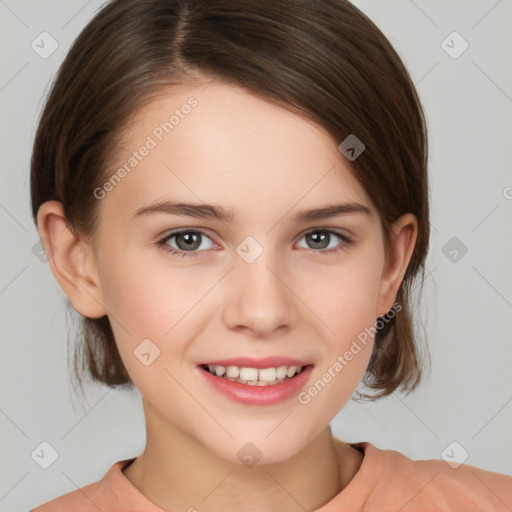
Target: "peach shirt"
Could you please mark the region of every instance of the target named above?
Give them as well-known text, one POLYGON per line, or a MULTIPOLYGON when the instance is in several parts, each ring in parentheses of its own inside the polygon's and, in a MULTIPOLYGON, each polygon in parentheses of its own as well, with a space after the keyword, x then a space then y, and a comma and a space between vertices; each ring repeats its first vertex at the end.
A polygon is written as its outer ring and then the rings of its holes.
MULTIPOLYGON (((367 441, 351 445, 364 453, 364 459, 357 473, 345 489, 315 512, 357 512, 361 511, 382 512, 433 512, 512 511, 512 477, 463 464, 455 469, 442 460, 432 460, 414 461, 395 451, 379 449, 367 441)), ((114 463, 101 480, 65 494, 35 508, 29 512, 163 512, 160 508, 139 492, 124 475, 121 470, 135 459, 127 459, 114 463)), ((201 504, 197 504, 197 511, 202 510, 201 504)), ((195 510, 192 502, 190 510, 195 510)))

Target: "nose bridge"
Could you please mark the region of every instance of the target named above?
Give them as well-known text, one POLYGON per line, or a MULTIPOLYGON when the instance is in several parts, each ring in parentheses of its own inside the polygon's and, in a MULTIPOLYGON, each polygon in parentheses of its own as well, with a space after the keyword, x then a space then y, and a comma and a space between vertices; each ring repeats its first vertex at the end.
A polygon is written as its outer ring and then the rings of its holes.
POLYGON ((231 278, 232 293, 230 295, 230 302, 225 306, 224 315, 226 323, 232 328, 238 328, 245 327, 254 331, 261 335, 285 326, 289 326, 294 322, 293 307, 291 300, 291 295, 281 280, 279 267, 280 258, 276 257, 276 251, 268 245, 258 242, 252 237, 247 237, 237 246, 233 272, 231 278))

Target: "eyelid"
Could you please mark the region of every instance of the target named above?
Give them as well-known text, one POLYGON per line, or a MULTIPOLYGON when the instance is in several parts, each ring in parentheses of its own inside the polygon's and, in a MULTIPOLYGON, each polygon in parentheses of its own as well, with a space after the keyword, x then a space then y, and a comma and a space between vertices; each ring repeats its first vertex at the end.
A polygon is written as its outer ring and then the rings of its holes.
MULTIPOLYGON (((213 244, 219 246, 212 237, 208 234, 208 230, 203 228, 187 227, 183 227, 172 230, 157 241, 157 245, 163 249, 173 254, 177 254, 183 258, 190 257, 196 257, 201 253, 208 252, 208 250, 204 250, 186 251, 178 250, 167 244, 169 240, 183 232, 192 232, 201 234, 211 240, 213 244)), ((321 254, 337 252, 342 250, 353 243, 354 241, 353 237, 334 228, 320 227, 312 227, 301 233, 296 241, 299 241, 308 234, 316 232, 326 232, 334 235, 340 238, 341 242, 333 248, 329 249, 321 249, 317 250, 313 249, 309 249, 312 253, 321 254)))
POLYGON ((323 231, 334 234, 344 239, 351 239, 353 238, 351 234, 347 231, 345 230, 339 230, 338 228, 324 227, 314 227, 308 229, 302 233, 299 237, 299 239, 308 234, 314 232, 319 232, 323 231))
MULTIPOLYGON (((168 241, 177 235, 181 233, 190 233, 188 232, 198 233, 206 237, 211 240, 213 244, 219 246, 219 245, 212 237, 208 232, 208 231, 203 228, 186 227, 184 228, 179 228, 172 230, 158 239, 157 244, 165 245, 168 241)), ((205 252, 204 251, 190 251, 191 254, 195 252, 205 252)), ((187 252, 186 250, 182 252, 187 252)))
MULTIPOLYGON (((214 242, 212 237, 205 228, 188 227, 182 228, 177 228, 158 238, 161 241, 167 241, 177 234, 184 232, 196 232, 206 236, 214 242)), ((349 233, 343 231, 339 231, 335 228, 325 227, 312 227, 314 228, 309 228, 303 232, 298 236, 298 240, 299 240, 306 235, 313 232, 324 231, 335 234, 345 239, 352 239, 352 235, 348 234, 349 233)))

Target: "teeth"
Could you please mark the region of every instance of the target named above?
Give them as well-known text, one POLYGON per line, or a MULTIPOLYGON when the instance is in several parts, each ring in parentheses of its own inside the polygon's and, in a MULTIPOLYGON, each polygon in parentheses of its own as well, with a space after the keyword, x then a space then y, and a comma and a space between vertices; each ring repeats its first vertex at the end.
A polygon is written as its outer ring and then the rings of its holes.
POLYGON ((235 378, 239 377, 240 373, 240 369, 236 366, 228 366, 226 370, 226 376, 231 378, 235 378))
POLYGON ((296 372, 298 367, 299 368, 301 367, 291 366, 287 368, 287 375, 288 377, 292 377, 296 372))
POLYGON ((239 374, 240 380, 247 381, 258 381, 258 369, 252 368, 240 368, 239 370, 239 374))
POLYGON ((216 365, 208 364, 208 371, 213 374, 231 381, 235 381, 254 386, 264 386, 270 383, 275 384, 281 382, 287 378, 290 378, 301 372, 303 368, 300 366, 282 366, 259 369, 247 367, 229 366, 225 367, 220 365, 216 365))
POLYGON ((219 365, 215 365, 214 367, 216 375, 220 377, 221 376, 225 373, 226 368, 223 366, 219 365))
POLYGON ((281 366, 276 369, 276 375, 278 379, 284 379, 287 375, 287 366, 281 366))
POLYGON ((271 382, 275 380, 276 380, 277 371, 276 368, 267 368, 263 369, 259 369, 259 379, 260 381, 271 382))

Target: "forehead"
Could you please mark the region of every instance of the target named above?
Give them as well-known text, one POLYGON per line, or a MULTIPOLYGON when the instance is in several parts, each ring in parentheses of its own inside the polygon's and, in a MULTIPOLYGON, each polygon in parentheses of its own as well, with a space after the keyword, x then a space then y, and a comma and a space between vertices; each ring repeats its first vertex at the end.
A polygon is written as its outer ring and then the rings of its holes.
POLYGON ((364 203, 371 207, 370 200, 341 157, 336 144, 325 130, 305 117, 233 85, 215 82, 176 87, 170 89, 142 107, 126 126, 114 160, 108 167, 107 178, 124 168, 123 176, 108 194, 103 208, 114 207, 133 212, 149 201, 170 197, 223 204, 258 216, 264 211, 290 210, 296 204, 334 203, 343 200, 364 203))

